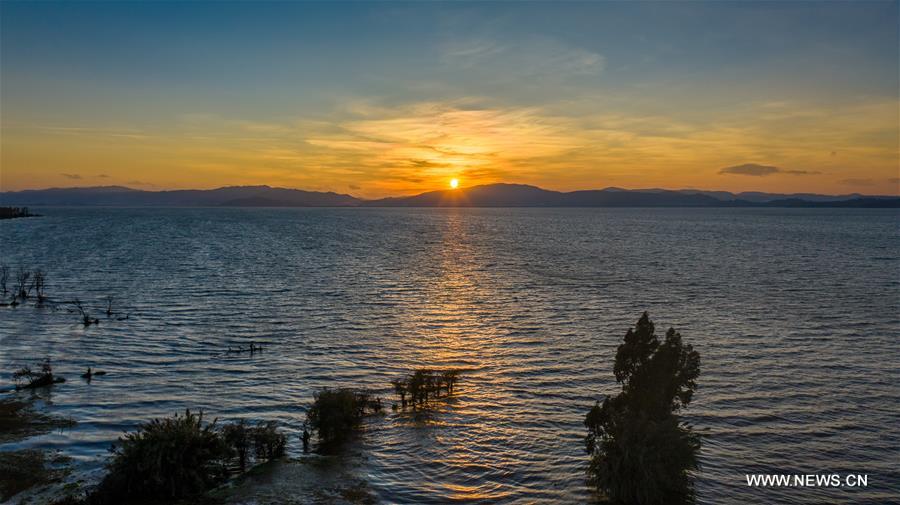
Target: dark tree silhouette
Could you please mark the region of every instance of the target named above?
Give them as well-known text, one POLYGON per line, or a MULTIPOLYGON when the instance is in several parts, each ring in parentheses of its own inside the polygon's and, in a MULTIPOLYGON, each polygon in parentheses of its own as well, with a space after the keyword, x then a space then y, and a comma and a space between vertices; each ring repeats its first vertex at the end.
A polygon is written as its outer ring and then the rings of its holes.
POLYGON ((284 455, 286 444, 286 436, 278 431, 275 422, 260 422, 255 424, 242 419, 240 421, 225 425, 221 428, 220 432, 226 444, 231 452, 231 456, 236 459, 241 472, 245 471, 252 456, 257 463, 273 460, 284 455))
POLYGON ((31 277, 31 272, 27 271, 23 269, 20 269, 16 277, 16 291, 15 295, 24 300, 28 299, 28 295, 31 288, 29 281, 31 277))
POLYGON ((88 499, 90 505, 109 505, 151 499, 172 501, 201 493, 223 481, 227 475, 226 461, 229 451, 225 440, 216 430, 215 423, 204 425, 202 416, 187 411, 185 415, 153 420, 139 425, 136 431, 125 434, 111 450, 112 458, 108 465, 108 473, 88 499))
POLYGON ((51 361, 48 356, 41 364, 39 373, 34 371, 29 367, 25 366, 12 374, 13 379, 16 383, 16 389, 34 389, 53 385, 58 383, 65 382, 65 378, 54 376, 51 361))
POLYGON ((382 409, 381 400, 364 391, 347 388, 341 388, 335 389, 325 388, 314 393, 314 401, 307 412, 307 420, 308 426, 317 432, 320 442, 329 445, 333 443, 342 441, 359 429, 365 416, 371 413, 379 413, 382 409))
POLYGON ((81 317, 83 325, 86 327, 92 324, 99 324, 99 320, 91 317, 90 313, 85 309, 80 301, 76 298, 72 303, 72 304, 79 313, 81 317))
POLYGON ((442 371, 436 371, 428 369, 417 369, 403 378, 390 381, 395 391, 400 397, 401 406, 405 408, 409 403, 414 409, 431 401, 446 397, 453 393, 455 386, 459 379, 460 371, 456 369, 450 369, 442 371), (409 395, 409 402, 407 402, 407 395, 409 395))
POLYGON ((8 293, 8 288, 7 286, 9 278, 9 267, 5 265, 0 266, 0 291, 1 289, 4 296, 8 293))
POLYGON ((404 409, 407 403, 406 400, 407 389, 407 385, 406 380, 396 379, 391 381, 391 383, 394 389, 395 393, 399 395, 401 399, 401 404, 404 409))
POLYGON ((249 423, 243 420, 218 427, 216 421, 204 424, 202 412, 196 415, 187 410, 183 416, 176 415, 171 418, 155 419, 139 425, 136 431, 124 434, 111 449, 112 457, 107 466, 108 472, 101 482, 86 498, 83 505, 117 505, 126 503, 206 503, 210 500, 196 497, 223 482, 232 472, 234 462, 240 472, 246 471, 248 462, 260 463, 284 456, 287 437, 278 430, 275 422, 249 423))
POLYGON ((694 498, 690 472, 697 469, 700 439, 687 424, 681 422, 677 412, 690 404, 700 371, 700 357, 691 345, 683 344, 680 334, 670 328, 661 343, 656 335, 654 326, 645 311, 634 329, 629 329, 617 351, 614 369, 615 380, 622 385, 622 392, 597 403, 586 416, 585 425, 588 429, 586 448, 591 457, 588 473, 592 482, 614 502, 634 504, 661 504, 684 503, 694 498))
POLYGON ((7 219, 23 217, 31 217, 36 215, 30 213, 28 207, 0 207, 0 219, 7 219))
POLYGON ((45 294, 46 274, 42 270, 38 269, 33 272, 32 286, 34 289, 38 299, 38 303, 41 304, 46 300, 45 294))

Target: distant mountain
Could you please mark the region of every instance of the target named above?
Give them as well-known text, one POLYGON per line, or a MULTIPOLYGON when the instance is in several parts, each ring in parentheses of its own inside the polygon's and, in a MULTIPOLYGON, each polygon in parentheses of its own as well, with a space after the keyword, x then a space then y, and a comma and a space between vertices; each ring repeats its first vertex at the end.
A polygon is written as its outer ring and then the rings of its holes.
POLYGON ((858 195, 835 196, 821 195, 789 195, 752 193, 750 199, 722 191, 648 189, 642 190, 628 190, 620 188, 566 192, 551 191, 528 185, 512 184, 493 184, 469 188, 428 192, 416 196, 388 198, 362 202, 363 206, 388 207, 756 207, 760 206, 787 207, 818 207, 823 206, 846 207, 900 207, 900 198, 879 196, 865 197, 858 195))
POLYGON ((196 207, 201 206, 260 207, 552 207, 894 207, 900 207, 900 197, 859 195, 777 194, 750 192, 735 194, 723 191, 650 189, 630 190, 619 188, 565 192, 552 191, 528 185, 501 183, 449 190, 428 192, 413 196, 366 200, 343 194, 257 186, 226 187, 209 190, 142 191, 119 186, 47 189, 0 193, 0 205, 15 206, 39 205, 66 206, 71 205, 196 207))
POLYGON ((777 194, 757 192, 742 192, 735 195, 739 199, 754 202, 767 202, 796 199, 808 202, 830 202, 845 201, 864 198, 888 199, 893 197, 879 196, 868 196, 857 193, 841 195, 827 195, 807 193, 781 194, 777 194))
POLYGON ((357 206, 362 202, 352 196, 330 192, 316 192, 261 186, 226 187, 210 190, 191 190, 145 191, 115 186, 103 187, 59 188, 0 193, 0 205, 55 205, 59 206, 78 205, 123 206, 268 206, 311 207, 334 206, 357 206))
POLYGON ((408 197, 395 197, 363 202, 365 206, 386 207, 452 207, 459 206, 480 207, 557 206, 561 203, 560 193, 526 185, 514 184, 492 184, 452 190, 434 191, 408 197))
POLYGON ((494 184, 461 189, 429 192, 410 197, 390 198, 364 202, 365 206, 404 207, 573 207, 646 206, 721 206, 725 202, 706 195, 686 194, 676 191, 660 190, 634 191, 617 188, 577 191, 567 193, 547 190, 532 186, 516 184, 494 184))

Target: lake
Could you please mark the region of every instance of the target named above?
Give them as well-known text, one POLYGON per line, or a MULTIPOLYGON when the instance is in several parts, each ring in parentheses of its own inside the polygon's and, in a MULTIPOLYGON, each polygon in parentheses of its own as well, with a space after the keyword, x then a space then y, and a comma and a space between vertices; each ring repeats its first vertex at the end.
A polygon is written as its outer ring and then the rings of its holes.
POLYGON ((290 435, 289 453, 299 456, 299 433, 312 392, 324 386, 368 387, 393 400, 389 380, 420 366, 466 368, 455 397, 424 418, 390 411, 366 421, 364 434, 351 452, 352 469, 384 503, 578 503, 594 499, 585 481, 584 415, 595 401, 616 390, 612 367, 617 344, 646 309, 661 333, 673 325, 702 355, 700 387, 685 416, 704 436, 696 501, 706 504, 781 503, 885 503, 900 498, 900 216, 896 209, 213 209, 41 208, 42 217, 0 222, 1 264, 46 270, 48 296, 59 301, 79 298, 102 322, 86 328, 65 309, 0 308, 0 365, 5 373, 50 356, 58 373, 70 379, 42 396, 49 412, 74 418, 77 426, 4 446, 54 448, 74 457, 79 472, 97 472, 112 441, 139 422, 190 408, 221 419, 276 419, 290 435), (870 475, 868 488, 748 488, 748 473, 856 473, 870 475), (253 343, 265 346, 260 354, 226 354, 226 349, 253 343), (89 366, 110 374, 89 384, 77 377, 89 366), (106 295, 126 320, 105 319, 106 295))

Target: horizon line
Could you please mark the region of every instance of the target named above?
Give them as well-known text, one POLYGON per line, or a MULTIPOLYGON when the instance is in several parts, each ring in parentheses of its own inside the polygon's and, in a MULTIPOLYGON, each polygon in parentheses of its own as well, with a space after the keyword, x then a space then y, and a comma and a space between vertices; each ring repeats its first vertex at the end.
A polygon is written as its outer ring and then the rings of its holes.
POLYGON ((783 196, 804 195, 811 195, 827 197, 875 197, 896 198, 900 197, 900 187, 897 194, 867 194, 858 192, 834 194, 830 193, 804 192, 773 192, 757 190, 748 190, 737 192, 718 189, 702 189, 694 187, 680 188, 653 187, 629 188, 618 186, 609 186, 601 188, 591 188, 568 190, 550 189, 532 184, 509 182, 496 182, 463 187, 436 189, 415 193, 369 198, 355 196, 350 193, 344 193, 333 190, 326 190, 306 189, 295 187, 273 186, 266 184, 227 185, 205 188, 176 188, 142 189, 120 184, 84 186, 56 186, 5 191, 0 188, 0 194, 10 194, 28 192, 62 190, 82 190, 119 188, 139 192, 154 193, 188 191, 214 191, 223 189, 242 188, 263 188, 311 193, 332 194, 351 197, 361 201, 375 201, 396 198, 409 198, 432 193, 447 192, 462 192, 473 189, 494 186, 520 186, 534 188, 544 191, 565 194, 578 192, 615 190, 633 192, 652 192, 656 191, 722 193, 738 196, 744 194, 785 195, 783 196))

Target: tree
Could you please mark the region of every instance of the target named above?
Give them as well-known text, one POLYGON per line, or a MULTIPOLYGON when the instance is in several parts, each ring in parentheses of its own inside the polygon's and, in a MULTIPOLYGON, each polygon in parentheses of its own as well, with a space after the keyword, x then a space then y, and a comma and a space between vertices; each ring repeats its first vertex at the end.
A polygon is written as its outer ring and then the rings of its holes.
POLYGON ((40 304, 44 302, 46 298, 45 293, 46 274, 42 270, 36 269, 33 274, 32 286, 34 289, 38 298, 38 303, 40 304))
POLYGON ((20 269, 16 276, 16 291, 15 295, 22 299, 23 301, 27 299, 31 287, 29 284, 29 280, 31 276, 31 272, 25 270, 20 268, 20 269))
POLYGON ((414 409, 433 400, 441 399, 452 394, 461 372, 457 369, 449 369, 441 371, 426 369, 417 369, 403 378, 390 381, 394 390, 400 397, 402 408, 407 406, 407 395, 409 395, 409 402, 414 409))
POLYGON ((325 388, 314 393, 314 401, 307 413, 307 424, 318 433, 320 441, 328 444, 344 440, 359 428, 367 411, 373 410, 374 403, 367 392, 344 388, 333 389, 325 388))
POLYGON ((613 371, 617 382, 622 385, 622 391, 599 402, 589 411, 585 419, 587 429, 586 448, 591 457, 588 473, 592 482, 614 502, 641 504, 679 503, 692 499, 693 491, 690 472, 699 468, 698 455, 701 440, 687 424, 681 422, 678 412, 691 402, 700 370, 700 356, 689 344, 684 344, 679 333, 670 328, 661 344, 655 333, 655 328, 646 311, 634 327, 626 333, 623 344, 618 347, 613 371))
POLYGON ((400 379, 395 379, 391 381, 391 383, 395 392, 400 396, 401 400, 401 405, 404 409, 406 406, 406 401, 407 385, 405 381, 400 379))
POLYGON ((7 285, 9 277, 9 267, 5 265, 0 266, 0 290, 2 290, 3 295, 6 295, 8 291, 7 285))

